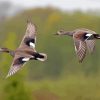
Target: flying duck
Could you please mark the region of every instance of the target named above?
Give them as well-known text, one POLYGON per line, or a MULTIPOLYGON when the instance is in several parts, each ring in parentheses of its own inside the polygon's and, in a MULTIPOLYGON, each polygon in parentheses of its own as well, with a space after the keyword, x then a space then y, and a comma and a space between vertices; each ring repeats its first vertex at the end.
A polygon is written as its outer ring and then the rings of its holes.
POLYGON ((73 31, 67 31, 61 30, 56 33, 56 35, 67 35, 73 37, 75 49, 75 51, 78 57, 80 63, 81 62, 82 62, 85 57, 87 49, 88 49, 89 53, 92 53, 95 47, 95 39, 100 39, 100 35, 93 31, 88 29, 83 28, 81 29, 77 29, 73 31))
POLYGON ((13 60, 9 71, 7 76, 6 77, 6 78, 14 74, 21 68, 22 68, 23 65, 30 60, 36 60, 45 61, 47 59, 47 55, 43 53, 39 53, 35 50, 36 38, 36 28, 34 24, 30 21, 28 21, 27 24, 27 28, 24 36, 19 47, 15 50, 14 51, 7 48, 0 48, 0 52, 5 52, 10 54, 13 58, 13 60))

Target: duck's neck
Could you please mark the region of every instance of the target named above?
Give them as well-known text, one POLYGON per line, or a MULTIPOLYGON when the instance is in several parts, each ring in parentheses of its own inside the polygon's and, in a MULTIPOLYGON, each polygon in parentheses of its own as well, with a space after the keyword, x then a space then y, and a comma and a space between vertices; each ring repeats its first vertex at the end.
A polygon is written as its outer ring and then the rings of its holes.
POLYGON ((4 52, 8 53, 12 56, 14 56, 15 52, 14 54, 14 51, 7 48, 0 48, 0 52, 4 52))
POLYGON ((73 32, 71 31, 64 31, 62 35, 66 35, 73 36, 73 32))
POLYGON ((15 52, 11 50, 10 49, 9 54, 14 57, 15 53, 15 52))

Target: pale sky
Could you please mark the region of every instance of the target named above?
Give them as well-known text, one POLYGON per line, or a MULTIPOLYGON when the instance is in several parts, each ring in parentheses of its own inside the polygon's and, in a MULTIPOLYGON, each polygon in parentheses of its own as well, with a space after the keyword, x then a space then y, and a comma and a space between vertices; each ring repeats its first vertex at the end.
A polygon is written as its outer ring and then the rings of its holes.
POLYGON ((1 1, 10 1, 15 5, 23 6, 27 8, 37 7, 41 7, 50 6, 56 7, 63 10, 72 10, 79 9, 84 11, 89 10, 95 10, 100 9, 100 0, 0 0, 1 1))

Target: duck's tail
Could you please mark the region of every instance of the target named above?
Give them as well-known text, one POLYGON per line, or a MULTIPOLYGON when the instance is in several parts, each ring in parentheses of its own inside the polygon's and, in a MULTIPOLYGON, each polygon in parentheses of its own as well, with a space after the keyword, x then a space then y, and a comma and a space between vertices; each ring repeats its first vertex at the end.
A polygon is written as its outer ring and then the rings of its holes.
POLYGON ((47 60, 47 55, 43 53, 39 53, 39 55, 37 59, 41 61, 43 61, 47 60))
POLYGON ((37 53, 37 52, 33 54, 34 58, 33 59, 41 61, 45 61, 47 59, 47 55, 43 53, 37 53))
POLYGON ((96 39, 100 39, 100 34, 94 34, 94 38, 96 39))

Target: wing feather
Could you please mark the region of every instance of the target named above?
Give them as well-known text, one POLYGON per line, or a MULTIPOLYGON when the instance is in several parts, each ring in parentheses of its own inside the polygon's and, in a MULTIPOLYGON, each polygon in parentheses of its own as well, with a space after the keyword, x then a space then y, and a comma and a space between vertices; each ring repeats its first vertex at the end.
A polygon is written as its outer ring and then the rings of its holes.
POLYGON ((32 22, 28 22, 28 24, 27 24, 27 29, 26 29, 26 32, 23 38, 20 45, 19 48, 30 48, 30 46, 32 46, 32 45, 29 44, 29 45, 26 43, 29 41, 32 44, 33 43, 34 46, 33 46, 33 48, 35 50, 35 44, 36 44, 36 28, 35 25, 32 22), (30 46, 29 46, 30 45, 30 46))
POLYGON ((84 41, 78 40, 74 38, 74 42, 75 50, 79 60, 79 62, 82 62, 85 57, 86 53, 86 42, 84 41))
POLYGON ((86 40, 86 43, 89 53, 92 53, 94 51, 95 45, 95 40, 86 40))
POLYGON ((21 55, 17 55, 17 53, 14 58, 9 71, 6 77, 7 78, 14 74, 19 70, 21 70, 19 69, 23 67, 23 66, 27 61, 22 62, 22 58, 23 58, 27 58, 25 57, 30 58, 32 57, 29 57, 25 56, 27 57, 23 56, 23 57, 21 55))

